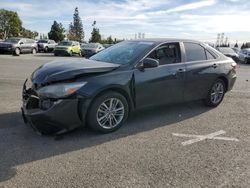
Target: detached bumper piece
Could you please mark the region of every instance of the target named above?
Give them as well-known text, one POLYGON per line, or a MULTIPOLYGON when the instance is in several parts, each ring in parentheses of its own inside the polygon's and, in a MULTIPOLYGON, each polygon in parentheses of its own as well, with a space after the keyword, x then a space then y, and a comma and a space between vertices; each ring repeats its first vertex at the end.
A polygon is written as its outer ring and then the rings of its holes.
POLYGON ((55 100, 53 101, 48 99, 44 100, 40 99, 35 93, 34 90, 30 89, 26 90, 24 85, 23 94, 23 107, 21 108, 23 119, 25 123, 30 125, 34 130, 36 132, 40 134, 44 134, 46 135, 50 134, 55 135, 61 134, 72 130, 82 125, 82 122, 79 117, 78 112, 78 99, 71 99, 55 100))

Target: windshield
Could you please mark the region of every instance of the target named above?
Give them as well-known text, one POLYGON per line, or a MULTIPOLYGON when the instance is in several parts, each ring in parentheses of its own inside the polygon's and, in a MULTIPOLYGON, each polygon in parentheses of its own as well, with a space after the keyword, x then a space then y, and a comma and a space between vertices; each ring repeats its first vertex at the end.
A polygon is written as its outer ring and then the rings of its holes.
POLYGON ((47 43, 49 41, 45 40, 39 40, 38 43, 47 43))
POLYGON ((71 46, 72 44, 72 42, 68 41, 63 41, 59 43, 59 46, 71 46))
POLYGON ((229 48, 218 48, 220 52, 225 53, 235 53, 233 49, 229 48))
POLYGON ((152 42, 130 42, 125 41, 127 42, 122 42, 117 44, 98 53, 90 58, 90 59, 98 61, 109 62, 107 63, 124 64, 129 64, 136 60, 136 59, 142 55, 153 46, 154 43, 152 42))
POLYGON ((17 43, 21 40, 18 38, 8 38, 10 39, 6 39, 5 42, 13 43, 17 43))
POLYGON ((97 48, 98 46, 98 44, 96 43, 88 43, 90 44, 86 44, 82 47, 87 48, 97 48))

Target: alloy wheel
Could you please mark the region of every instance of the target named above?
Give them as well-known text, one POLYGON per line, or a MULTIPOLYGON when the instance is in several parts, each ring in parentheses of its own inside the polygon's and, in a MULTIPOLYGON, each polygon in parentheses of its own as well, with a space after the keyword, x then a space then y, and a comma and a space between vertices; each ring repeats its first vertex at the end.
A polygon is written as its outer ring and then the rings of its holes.
POLYGON ((105 129, 111 129, 115 127, 120 124, 120 123, 123 119, 125 114, 125 109, 124 105, 120 99, 116 98, 111 98, 106 100, 102 103, 101 103, 97 111, 96 115, 97 121, 100 126, 105 129))
POLYGON ((15 49, 15 54, 18 55, 20 55, 20 49, 18 48, 15 49))
POLYGON ((213 85, 212 90, 210 96, 211 97, 211 101, 213 104, 217 104, 221 102, 220 101, 223 99, 224 91, 224 86, 221 82, 217 82, 213 85))

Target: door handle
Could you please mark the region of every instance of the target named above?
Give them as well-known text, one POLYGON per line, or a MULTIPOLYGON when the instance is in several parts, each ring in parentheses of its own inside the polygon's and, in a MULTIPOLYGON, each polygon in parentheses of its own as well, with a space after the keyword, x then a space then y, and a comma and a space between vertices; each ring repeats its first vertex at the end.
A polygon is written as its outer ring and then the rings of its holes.
POLYGON ((217 68, 217 64, 213 64, 212 66, 213 68, 217 68))
POLYGON ((176 71, 178 73, 183 73, 187 70, 181 68, 176 71))

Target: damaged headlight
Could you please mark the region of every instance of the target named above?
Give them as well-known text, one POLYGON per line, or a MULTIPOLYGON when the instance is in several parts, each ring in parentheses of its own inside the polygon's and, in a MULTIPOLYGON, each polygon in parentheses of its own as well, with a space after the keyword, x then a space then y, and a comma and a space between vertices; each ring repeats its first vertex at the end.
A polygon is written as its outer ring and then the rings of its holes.
POLYGON ((79 89, 88 83, 86 82, 76 82, 74 83, 68 83, 56 84, 47 86, 40 88, 37 92, 39 97, 46 98, 61 98, 66 97, 74 93, 79 89))

